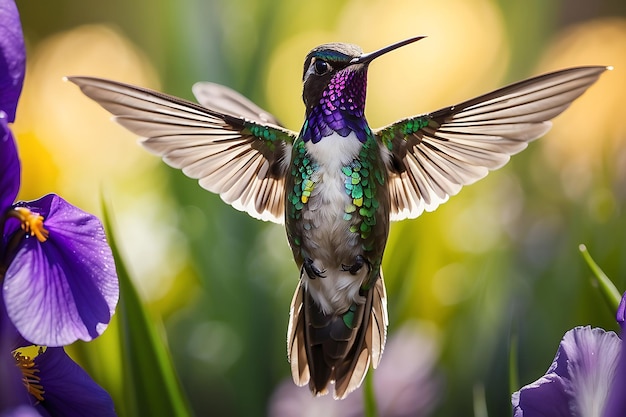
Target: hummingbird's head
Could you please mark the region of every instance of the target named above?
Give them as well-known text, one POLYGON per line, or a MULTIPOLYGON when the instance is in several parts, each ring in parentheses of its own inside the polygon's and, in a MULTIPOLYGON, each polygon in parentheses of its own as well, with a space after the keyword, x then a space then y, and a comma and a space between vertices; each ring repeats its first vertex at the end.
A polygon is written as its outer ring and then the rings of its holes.
POLYGON ((420 36, 398 42, 373 52, 364 54, 361 48, 355 45, 343 43, 334 43, 324 44, 312 49, 305 58, 303 72, 303 100, 308 112, 317 105, 324 104, 324 97, 333 102, 330 108, 345 106, 353 109, 363 110, 365 103, 367 69, 370 62, 379 56, 405 45, 412 43, 424 37, 420 36))
MULTIPOLYGON (((329 90, 331 85, 343 84, 343 88, 347 87, 345 81, 350 73, 350 79, 354 78, 354 72, 357 71, 361 73, 358 78, 359 84, 358 89, 365 90, 366 70, 367 65, 351 65, 352 60, 362 55, 362 49, 356 45, 341 43, 331 43, 318 46, 310 51, 305 59, 303 74, 303 99, 307 110, 319 104, 325 90, 329 90)), ((357 80, 355 78, 350 84, 356 84, 357 80)))

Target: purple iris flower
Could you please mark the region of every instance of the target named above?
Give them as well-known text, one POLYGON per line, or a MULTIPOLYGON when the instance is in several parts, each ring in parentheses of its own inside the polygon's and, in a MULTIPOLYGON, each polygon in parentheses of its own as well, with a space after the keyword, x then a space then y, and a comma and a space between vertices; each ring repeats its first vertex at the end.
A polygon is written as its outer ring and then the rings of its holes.
MULTIPOLYGON (((559 346, 554 360, 545 375, 538 380, 522 388, 513 394, 512 399, 515 417, 626 417, 626 350, 623 345, 623 339, 613 332, 607 332, 602 329, 587 326, 574 328, 565 334, 559 346)), ((617 320, 622 328, 622 338, 624 334, 624 315, 626 308, 626 293, 618 309, 617 320)))
POLYGON ((106 391, 94 382, 88 374, 66 354, 62 347, 48 348, 33 359, 15 354, 20 366, 31 366, 27 369, 38 373, 24 374, 23 379, 32 376, 36 378, 29 382, 28 390, 36 401, 34 405, 43 415, 58 416, 84 416, 88 415, 103 417, 116 415, 112 399, 106 391))
POLYGON ((0 37, 0 109, 6 113, 9 122, 14 122, 19 95, 20 95, 25 73, 25 50, 19 14, 14 1, 1 0, 0 5, 0 37))
MULTIPOLYGON (((626 416, 626 350, 623 341, 618 361, 617 370, 607 402, 604 415, 603 417, 621 417, 626 416)), ((621 333, 622 341, 626 334, 626 293, 624 293, 616 315, 616 319, 621 328, 621 333)))
POLYGON ((0 392, 0 417, 35 416, 95 416, 102 417, 115 416, 114 404, 108 393, 91 379, 87 373, 67 355, 62 347, 42 347, 32 346, 20 336, 6 314, 0 299, 0 376, 2 376, 2 388, 0 392))
POLYGON ((21 335, 32 344, 57 347, 67 345, 79 339, 88 341, 100 335, 108 325, 118 300, 119 290, 114 261, 101 223, 97 218, 71 205, 57 195, 49 194, 35 201, 15 203, 20 184, 20 166, 15 141, 9 126, 14 119, 25 69, 25 50, 18 11, 13 0, 0 0, 0 103, 0 275, 1 293, 6 309, 6 313, 21 335))

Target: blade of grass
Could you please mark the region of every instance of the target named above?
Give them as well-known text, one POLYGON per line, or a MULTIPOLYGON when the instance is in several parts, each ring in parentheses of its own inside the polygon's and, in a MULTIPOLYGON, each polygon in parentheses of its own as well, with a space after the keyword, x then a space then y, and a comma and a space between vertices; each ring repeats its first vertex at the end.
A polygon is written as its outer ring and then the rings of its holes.
POLYGON ((579 249, 583 257, 593 273, 598 284, 599 290, 612 312, 616 312, 621 301, 621 295, 613 283, 595 262, 589 253, 585 245, 580 243, 579 249))
POLYGON ((122 353, 125 405, 124 409, 131 416, 145 415, 155 417, 190 416, 189 407, 180 387, 168 350, 164 341, 162 328, 159 321, 150 316, 145 309, 122 260, 116 240, 107 206, 103 202, 103 222, 116 263, 120 289, 120 299, 117 312, 119 324, 121 349, 122 353))

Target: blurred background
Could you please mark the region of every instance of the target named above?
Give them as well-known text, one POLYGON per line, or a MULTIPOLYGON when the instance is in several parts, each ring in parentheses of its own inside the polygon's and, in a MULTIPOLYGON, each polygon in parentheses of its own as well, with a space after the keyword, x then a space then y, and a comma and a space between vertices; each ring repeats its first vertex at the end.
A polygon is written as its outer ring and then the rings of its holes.
MULTIPOLYGON (((411 36, 428 35, 425 40, 388 55, 370 67, 367 114, 371 126, 380 127, 402 117, 429 112, 532 75, 569 66, 598 64, 616 67, 555 121, 553 129, 502 169, 466 189, 438 209, 415 220, 393 224, 384 262, 390 317, 388 349, 374 380, 383 416, 499 416, 510 415, 510 392, 540 377, 550 365, 561 337, 571 327, 588 324, 615 331, 615 319, 594 287, 577 246, 583 242, 621 291, 626 289, 626 6, 624 0, 573 1, 442 0, 438 1, 326 0, 311 2, 232 0, 18 1, 28 50, 28 69, 15 127, 23 164, 22 199, 32 199, 53 191, 84 209, 100 215, 101 195, 112 206, 120 248, 151 315, 162 320, 165 337, 183 388, 196 415, 253 416, 317 415, 360 415, 355 400, 316 399, 291 384, 285 344, 289 305, 298 277, 282 227, 257 221, 235 210, 139 147, 137 139, 109 120, 109 115, 61 78, 67 75, 100 76, 149 87, 191 100, 191 84, 204 79, 235 88, 278 117, 290 129, 299 131, 304 109, 301 100, 302 59, 312 47, 331 40, 357 43, 367 52, 411 36), (509 384, 509 352, 517 349, 518 380, 509 384)), ((88 345, 77 344, 70 352, 119 401, 122 397, 115 330, 88 345)))

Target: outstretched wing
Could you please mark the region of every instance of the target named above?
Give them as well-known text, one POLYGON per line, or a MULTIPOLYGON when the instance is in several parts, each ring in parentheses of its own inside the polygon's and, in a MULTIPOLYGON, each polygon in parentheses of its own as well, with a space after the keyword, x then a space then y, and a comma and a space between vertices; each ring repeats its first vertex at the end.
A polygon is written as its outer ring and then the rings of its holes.
POLYGON ((210 100, 204 99, 205 107, 185 100, 150 90, 104 79, 85 77, 68 77, 68 80, 79 86, 83 93, 97 102, 115 116, 114 120, 134 133, 145 138, 141 144, 151 152, 162 157, 169 166, 181 169, 188 176, 198 180, 202 187, 221 196, 226 203, 259 219, 284 223, 284 191, 285 177, 291 155, 291 145, 297 134, 272 123, 276 119, 236 93, 229 96, 232 105, 237 98, 243 107, 248 108, 247 118, 226 112, 223 104, 217 99, 216 109, 212 109, 210 100), (256 109, 263 112, 254 114, 256 109))
POLYGON ((404 119, 374 132, 379 140, 391 153, 389 168, 389 184, 391 203, 391 220, 398 220, 418 217, 424 210, 432 211, 463 187, 485 177, 488 172, 501 167, 515 154, 526 148, 528 143, 546 133, 551 127, 550 120, 559 114, 596 81, 607 68, 602 66, 590 66, 566 69, 532 78, 516 83, 454 106, 441 109, 433 113, 404 119))

